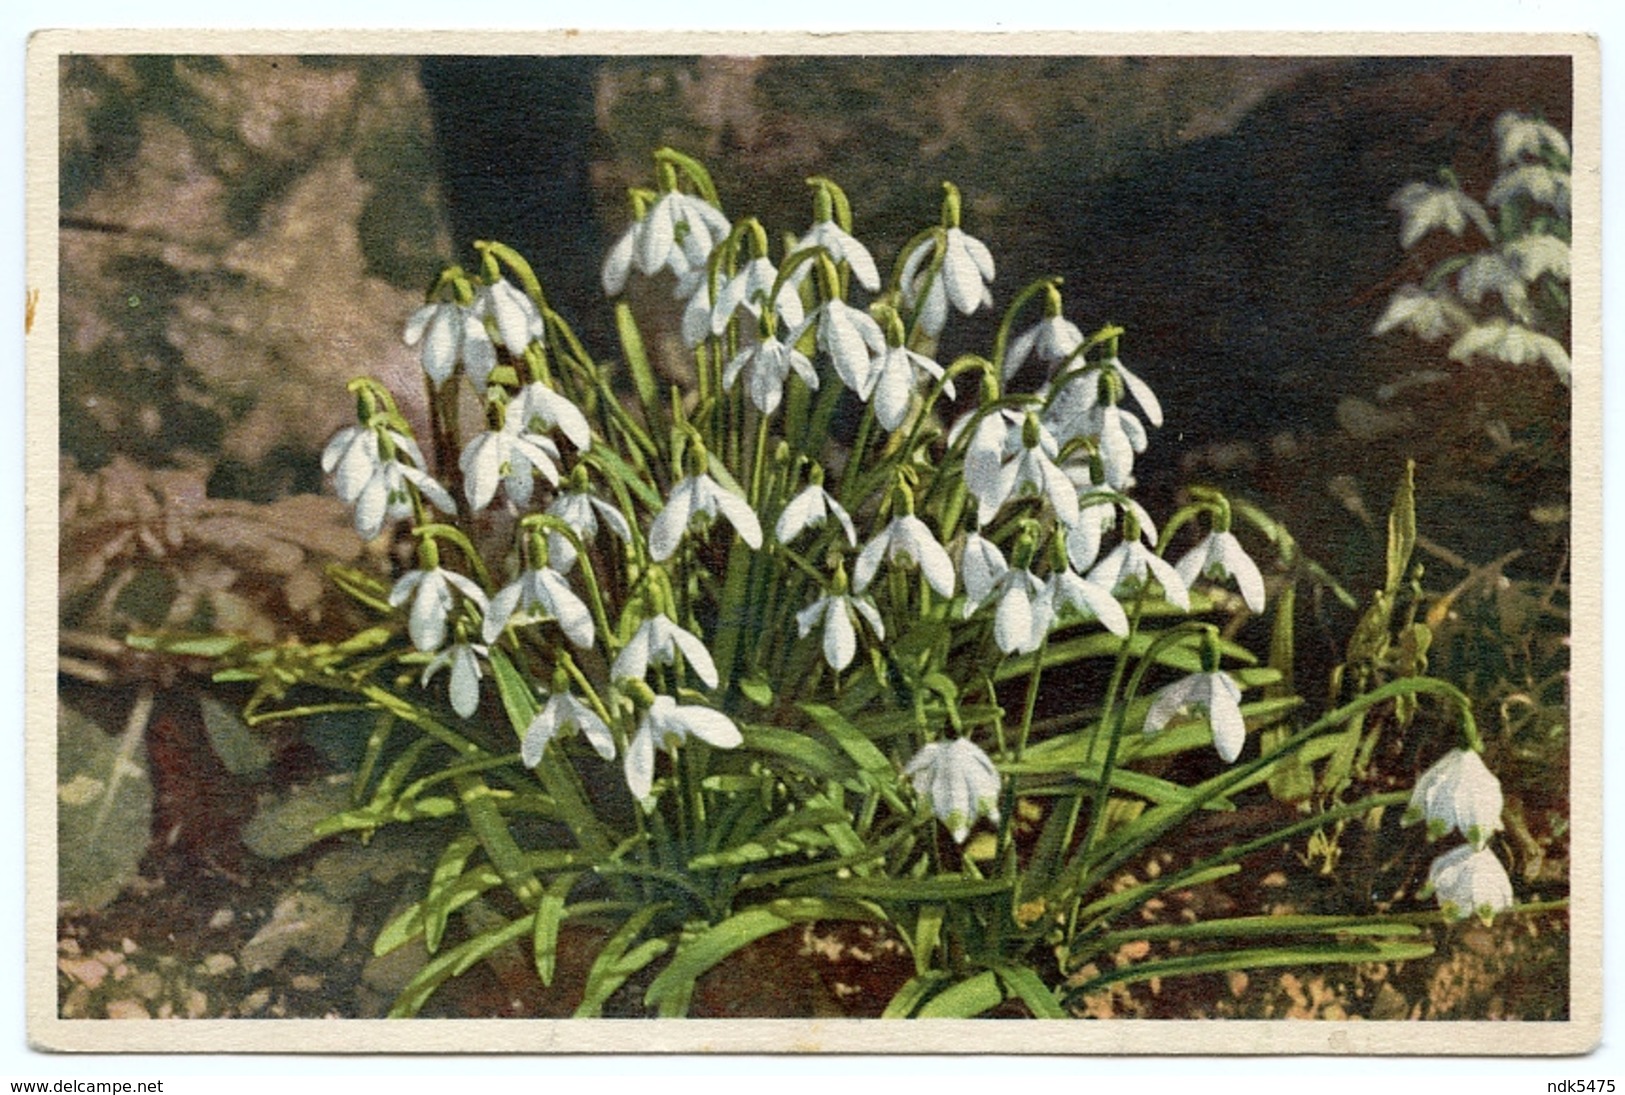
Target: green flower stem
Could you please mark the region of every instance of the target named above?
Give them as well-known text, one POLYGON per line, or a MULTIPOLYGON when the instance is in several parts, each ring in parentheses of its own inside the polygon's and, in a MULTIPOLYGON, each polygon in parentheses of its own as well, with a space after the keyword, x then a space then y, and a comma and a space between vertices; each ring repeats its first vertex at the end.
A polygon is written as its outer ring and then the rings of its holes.
POLYGON ((858 473, 868 449, 875 418, 872 399, 865 404, 856 438, 843 471, 840 489, 840 500, 850 513, 858 510, 862 495, 854 495, 853 488, 858 479, 858 473))
POLYGON ((491 577, 484 561, 465 533, 457 526, 440 523, 428 523, 413 529, 413 534, 422 542, 424 538, 443 538, 452 542, 463 553, 481 586, 488 590, 492 588, 491 577))
POLYGON ((1019 764, 1023 758, 1033 721, 1038 692, 1050 639, 1050 634, 1047 629, 1035 655, 1034 665, 1029 677, 1024 703, 1022 719, 1018 732, 1014 761, 1019 764))
MULTIPOLYGON (((1091 809, 1090 825, 1081 850, 1085 856, 1099 838, 1104 826, 1111 781, 1124 728, 1125 714, 1138 695, 1140 685, 1148 668, 1156 664, 1161 651, 1182 641, 1188 636, 1209 630, 1207 625, 1182 623, 1160 634, 1139 658, 1120 703, 1113 706, 1114 689, 1108 692, 1107 703, 1100 726, 1110 719, 1111 727, 1105 756, 1091 809)), ((1137 595, 1134 615, 1129 636, 1125 638, 1124 649, 1131 643, 1140 618, 1144 591, 1143 587, 1137 595)), ((1088 757, 1093 758, 1094 743, 1092 734, 1088 757)))

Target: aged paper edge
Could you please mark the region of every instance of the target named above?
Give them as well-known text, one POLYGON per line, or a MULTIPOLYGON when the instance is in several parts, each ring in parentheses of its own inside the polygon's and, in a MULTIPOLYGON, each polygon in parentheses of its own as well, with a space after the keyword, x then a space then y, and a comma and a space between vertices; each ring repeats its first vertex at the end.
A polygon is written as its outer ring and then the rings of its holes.
POLYGON ((1076 1022, 932 1020, 891 1023, 868 1020, 202 1020, 144 1024, 58 1019, 55 959, 56 903, 55 753, 58 499, 58 61, 69 53, 757 54, 1148 55, 1567 55, 1573 63, 1575 181, 1573 267, 1572 505, 1573 589, 1601 590, 1602 560, 1601 84, 1598 42, 1593 35, 1501 33, 1282 33, 872 32, 832 33, 644 31, 630 32, 226 31, 193 29, 40 31, 30 38, 27 71, 27 287, 40 293, 33 331, 27 336, 26 504, 25 683, 27 791, 26 966, 28 1039, 36 1049, 70 1052, 348 1053, 733 1053, 1578 1055, 1597 1048, 1602 1031, 1602 599, 1574 598, 1571 637, 1571 797, 1570 1020, 1550 1023, 1423 1022, 1145 1021, 1076 1022))

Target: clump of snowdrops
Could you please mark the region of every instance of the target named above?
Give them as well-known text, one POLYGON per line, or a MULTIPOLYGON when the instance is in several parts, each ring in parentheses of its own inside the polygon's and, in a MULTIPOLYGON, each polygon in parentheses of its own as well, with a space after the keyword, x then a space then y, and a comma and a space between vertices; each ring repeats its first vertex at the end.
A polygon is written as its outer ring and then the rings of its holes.
POLYGON ((395 1006, 412 1015, 441 983, 514 941, 528 941, 540 979, 552 981, 562 925, 593 925, 596 951, 578 1013, 684 1014, 697 978, 755 940, 805 921, 856 920, 883 924, 913 955, 916 973, 891 1000, 888 1015, 979 1015, 1014 998, 1035 1016, 1063 1017, 1072 998, 1116 981, 1273 964, 1378 960, 1427 954, 1416 920, 1434 913, 1253 917, 1158 927, 1180 953, 1126 968, 1090 964, 1141 935, 1146 903, 1239 872, 1243 856, 1321 827, 1405 807, 1467 840, 1427 875, 1447 913, 1491 915, 1513 902, 1506 874, 1487 842, 1500 824, 1500 787, 1481 761, 1471 710, 1455 688, 1421 676, 1392 679, 1317 717, 1280 692, 1280 674, 1222 635, 1217 620, 1268 610, 1269 581, 1253 556, 1280 534, 1254 510, 1199 487, 1161 526, 1133 497, 1136 471, 1165 415, 1151 387, 1124 362, 1124 330, 1106 325, 1088 335, 1066 315, 1059 279, 1039 280, 1008 297, 991 347, 942 361, 937 339, 958 318, 997 307, 995 258, 963 221, 959 191, 945 183, 940 220, 906 241, 888 275, 857 236, 848 198, 831 179, 811 178, 812 225, 785 237, 725 212, 707 170, 679 152, 657 151, 655 188, 630 192, 631 220, 601 269, 620 345, 590 351, 555 310, 527 259, 498 242, 476 243, 477 266, 447 268, 404 328, 424 367, 429 423, 421 435, 376 380, 353 382, 357 421, 334 437, 322 460, 362 537, 408 536, 416 562, 389 585, 349 569, 332 574, 378 621, 344 643, 235 649, 221 678, 256 681, 252 720, 361 709, 376 716, 350 809, 323 827, 366 835, 386 825, 439 824, 446 844, 422 898, 384 928, 375 948, 425 947, 433 956, 395 1006), (1425 697, 1462 741, 1408 791, 1318 801, 1289 823, 1185 855, 1181 832, 1377 705, 1425 697), (633 278, 670 286, 691 375, 672 381, 655 370, 624 290, 633 278), (1098 682, 1083 706, 1045 704, 1044 682, 1098 682), (1126 870, 1163 850, 1176 855, 1172 870, 1124 886, 1126 870), (503 915, 458 926, 454 914, 477 898, 503 915))

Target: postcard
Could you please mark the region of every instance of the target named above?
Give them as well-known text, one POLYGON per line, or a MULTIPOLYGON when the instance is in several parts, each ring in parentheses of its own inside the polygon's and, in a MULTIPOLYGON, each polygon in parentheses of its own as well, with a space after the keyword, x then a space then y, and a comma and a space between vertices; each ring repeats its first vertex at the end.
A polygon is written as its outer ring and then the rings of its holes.
POLYGON ((1601 1039, 1601 600, 1601 514, 1600 79, 1597 41, 1578 35, 275 34, 83 31, 36 35, 28 68, 28 991, 30 1043, 69 1052, 1581 1054, 1601 1039))

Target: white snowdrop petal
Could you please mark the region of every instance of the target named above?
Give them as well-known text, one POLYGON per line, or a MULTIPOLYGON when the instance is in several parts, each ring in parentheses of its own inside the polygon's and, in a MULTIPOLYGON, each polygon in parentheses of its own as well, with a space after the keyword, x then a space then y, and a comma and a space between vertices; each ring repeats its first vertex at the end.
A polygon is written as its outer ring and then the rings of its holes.
POLYGON ((653 731, 646 717, 628 747, 624 760, 624 772, 628 787, 634 798, 640 802, 648 798, 652 788, 655 754, 653 731))
POLYGON ((452 657, 449 693, 453 708, 463 718, 470 718, 478 710, 480 671, 477 659, 472 649, 465 644, 457 648, 452 657))
POLYGON ((843 671, 851 664, 856 652, 856 636, 852 621, 843 598, 831 597, 826 610, 823 649, 827 663, 838 672, 843 671))

